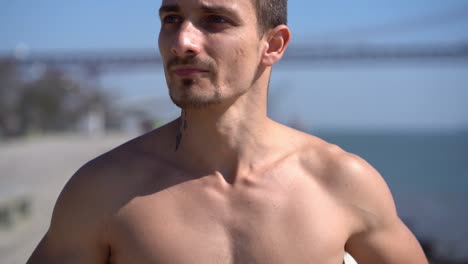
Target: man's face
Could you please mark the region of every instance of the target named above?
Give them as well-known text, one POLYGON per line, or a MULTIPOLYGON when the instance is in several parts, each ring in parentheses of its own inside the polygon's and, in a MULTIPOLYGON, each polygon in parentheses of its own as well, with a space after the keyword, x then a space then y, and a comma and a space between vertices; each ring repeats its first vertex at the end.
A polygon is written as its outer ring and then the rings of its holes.
POLYGON ((165 74, 171 97, 175 104, 183 108, 201 107, 220 103, 226 100, 235 98, 245 93, 255 80, 260 61, 261 51, 261 40, 257 30, 257 24, 255 8, 251 0, 164 0, 160 9, 161 27, 159 38, 159 48, 164 64, 165 74))

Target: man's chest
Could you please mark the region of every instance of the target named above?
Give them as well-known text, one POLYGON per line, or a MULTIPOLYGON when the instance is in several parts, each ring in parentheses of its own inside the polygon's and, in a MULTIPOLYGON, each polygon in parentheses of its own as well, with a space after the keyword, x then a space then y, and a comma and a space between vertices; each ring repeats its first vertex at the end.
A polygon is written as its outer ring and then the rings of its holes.
POLYGON ((257 188, 247 192, 241 192, 227 199, 223 193, 208 189, 196 192, 190 188, 170 188, 157 194, 134 199, 120 210, 111 227, 111 263, 221 263, 225 264, 256 263, 341 263, 347 235, 346 220, 343 213, 333 200, 318 189, 308 189, 303 186, 291 186, 286 189, 257 188), (313 195, 305 195, 304 191, 316 193, 313 195))

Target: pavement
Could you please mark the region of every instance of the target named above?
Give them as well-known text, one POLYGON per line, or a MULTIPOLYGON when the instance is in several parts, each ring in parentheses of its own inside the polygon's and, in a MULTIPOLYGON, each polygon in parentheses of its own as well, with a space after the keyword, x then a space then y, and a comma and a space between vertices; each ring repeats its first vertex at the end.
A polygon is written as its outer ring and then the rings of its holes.
POLYGON ((24 264, 48 229, 54 204, 60 192, 67 181, 84 163, 132 138, 132 136, 119 134, 96 136, 74 135, 55 135, 8 141, 0 141, 0 264, 24 264))

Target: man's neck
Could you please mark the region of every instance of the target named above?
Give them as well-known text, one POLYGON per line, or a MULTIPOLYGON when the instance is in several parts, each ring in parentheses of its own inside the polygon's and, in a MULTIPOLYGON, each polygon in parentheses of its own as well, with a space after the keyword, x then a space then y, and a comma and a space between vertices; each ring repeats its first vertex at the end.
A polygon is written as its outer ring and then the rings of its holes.
POLYGON ((274 146, 274 135, 278 125, 267 117, 265 104, 254 100, 245 96, 237 99, 232 105, 215 105, 199 109, 186 109, 184 115, 177 121, 181 127, 184 117, 186 121, 186 128, 180 127, 182 138, 176 155, 190 168, 205 173, 220 173, 228 181, 234 181, 240 175, 247 174, 261 165, 263 159, 267 159, 267 155, 274 146))

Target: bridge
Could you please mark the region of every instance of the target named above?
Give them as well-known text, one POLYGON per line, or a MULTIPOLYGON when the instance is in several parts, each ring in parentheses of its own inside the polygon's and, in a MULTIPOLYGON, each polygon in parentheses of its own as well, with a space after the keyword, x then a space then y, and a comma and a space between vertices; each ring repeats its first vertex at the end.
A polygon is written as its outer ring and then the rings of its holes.
MULTIPOLYGON (((414 44, 386 45, 370 44, 348 45, 307 43, 290 46, 281 62, 281 65, 304 64, 314 67, 342 65, 354 65, 366 63, 379 64, 395 63, 399 64, 414 63, 451 64, 468 63, 468 41, 456 44, 414 44)), ((39 52, 21 56, 15 56, 11 54, 0 54, 0 64, 7 63, 13 63, 21 67, 42 66, 67 70, 78 70, 86 72, 90 76, 98 76, 104 73, 127 71, 136 71, 149 68, 162 66, 162 62, 157 49, 151 50, 128 50, 94 51, 46 52, 39 52)))

